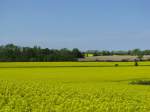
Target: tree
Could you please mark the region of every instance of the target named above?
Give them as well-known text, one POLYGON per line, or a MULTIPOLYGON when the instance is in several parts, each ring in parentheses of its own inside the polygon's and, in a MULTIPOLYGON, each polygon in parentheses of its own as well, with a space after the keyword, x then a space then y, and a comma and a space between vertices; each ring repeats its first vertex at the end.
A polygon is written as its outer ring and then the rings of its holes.
POLYGON ((138 58, 141 62, 143 58, 143 54, 139 54, 138 57, 138 58))
POLYGON ((136 58, 134 61, 134 66, 138 66, 138 60, 136 58))
POLYGON ((83 58, 83 56, 81 52, 78 50, 80 49, 74 48, 72 51, 73 56, 75 56, 75 58, 83 58))
POLYGON ((131 55, 138 55, 136 56, 141 55, 141 53, 142 53, 140 49, 135 49, 131 51, 131 55))
POLYGON ((66 48, 60 50, 52 49, 47 49, 49 48, 42 49, 42 48, 38 46, 34 46, 33 48, 29 47, 23 47, 17 46, 13 44, 6 44, 8 45, 0 46, 0 61, 7 61, 5 62, 10 61, 76 61, 78 57, 79 58, 83 57, 81 52, 76 48, 75 48, 72 50, 70 50, 66 48))

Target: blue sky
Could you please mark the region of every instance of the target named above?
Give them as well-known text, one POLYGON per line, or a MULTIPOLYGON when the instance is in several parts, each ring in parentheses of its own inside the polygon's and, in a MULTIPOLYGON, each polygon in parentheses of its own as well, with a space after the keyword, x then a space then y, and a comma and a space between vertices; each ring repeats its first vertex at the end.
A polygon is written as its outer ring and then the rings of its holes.
POLYGON ((101 50, 105 49, 110 50, 124 50, 136 48, 146 49, 150 49, 150 1, 148 0, 0 0, 0 44, 13 43, 18 45, 27 46, 31 46, 38 45, 42 47, 55 48, 78 48, 82 50, 94 49, 101 50))

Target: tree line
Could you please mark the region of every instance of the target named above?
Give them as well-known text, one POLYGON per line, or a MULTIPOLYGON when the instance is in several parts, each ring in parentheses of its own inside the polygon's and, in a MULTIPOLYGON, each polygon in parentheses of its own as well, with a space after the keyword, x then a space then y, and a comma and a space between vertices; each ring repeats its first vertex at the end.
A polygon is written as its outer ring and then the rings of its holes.
POLYGON ((100 51, 96 50, 89 50, 84 53, 86 54, 93 54, 93 56, 105 56, 120 55, 126 55, 137 56, 150 55, 150 50, 144 50, 136 49, 132 49, 134 50, 130 50, 124 51, 126 50, 112 51, 104 50, 100 51))
POLYGON ((3 62, 19 62, 17 61, 22 62, 40 62, 57 61, 77 61, 78 58, 83 58, 83 54, 76 48, 75 48, 71 50, 70 50, 66 48, 61 49, 59 50, 55 49, 43 48, 37 46, 31 47, 22 47, 12 44, 8 44, 6 45, 1 45, 0 48, 0 61, 3 62))
POLYGON ((90 50, 83 52, 82 53, 79 49, 75 48, 71 50, 70 50, 66 48, 60 49, 61 50, 56 49, 42 48, 38 46, 30 47, 23 47, 12 44, 8 44, 6 45, 1 45, 0 48, 0 62, 41 62, 58 61, 77 61, 79 57, 80 58, 85 58, 83 57, 87 55, 85 54, 93 54, 93 56, 104 56, 121 55, 129 55, 138 56, 139 58, 143 56, 144 55, 150 55, 150 50, 145 50, 135 49, 126 51, 122 50, 118 51, 109 51, 105 50, 101 51, 95 50, 90 50))

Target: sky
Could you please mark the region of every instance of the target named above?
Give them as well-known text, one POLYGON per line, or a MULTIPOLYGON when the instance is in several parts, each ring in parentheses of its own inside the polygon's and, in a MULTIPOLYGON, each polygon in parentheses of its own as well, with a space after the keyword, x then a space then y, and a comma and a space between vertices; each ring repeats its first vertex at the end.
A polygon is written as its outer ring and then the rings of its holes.
POLYGON ((32 46, 36 45, 45 48, 56 48, 54 49, 67 48, 71 49, 74 48, 78 48, 82 50, 125 50, 137 48, 144 49, 150 49, 150 0, 0 0, 0 45, 11 43, 21 46, 32 46))

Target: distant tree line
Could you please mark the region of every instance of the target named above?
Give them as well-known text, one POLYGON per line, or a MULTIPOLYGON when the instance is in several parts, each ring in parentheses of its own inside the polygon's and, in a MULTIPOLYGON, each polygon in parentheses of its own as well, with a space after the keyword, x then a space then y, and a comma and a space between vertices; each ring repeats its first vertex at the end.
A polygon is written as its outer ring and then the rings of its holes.
POLYGON ((31 47, 22 47, 12 44, 8 44, 6 45, 1 45, 0 48, 0 61, 3 62, 19 62, 17 61, 26 62, 32 62, 36 61, 40 62, 57 61, 77 61, 78 58, 82 58, 83 56, 83 54, 76 48, 75 48, 71 50, 65 48, 63 49, 58 50, 56 49, 42 48, 37 46, 31 47))
POLYGON ((115 51, 101 50, 103 51, 93 50, 89 50, 84 53, 87 54, 85 53, 93 54, 95 56, 105 56, 120 55, 126 55, 137 56, 150 55, 150 50, 142 50, 138 49, 134 49, 132 50, 125 51, 123 50, 115 51))
POLYGON ((37 46, 31 47, 23 47, 12 44, 9 44, 5 45, 1 45, 0 48, 0 62, 19 62, 17 61, 24 62, 41 62, 58 61, 77 61, 79 57, 80 58, 85 58, 83 57, 87 55, 85 54, 93 54, 93 56, 104 56, 121 55, 126 55, 137 56, 142 59, 143 55, 150 55, 150 50, 145 50, 135 49, 126 51, 122 50, 116 51, 112 51, 104 50, 100 51, 96 50, 90 50, 83 52, 82 53, 79 49, 75 48, 71 50, 70 50, 66 48, 60 49, 61 50, 56 49, 42 48, 37 46))

